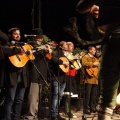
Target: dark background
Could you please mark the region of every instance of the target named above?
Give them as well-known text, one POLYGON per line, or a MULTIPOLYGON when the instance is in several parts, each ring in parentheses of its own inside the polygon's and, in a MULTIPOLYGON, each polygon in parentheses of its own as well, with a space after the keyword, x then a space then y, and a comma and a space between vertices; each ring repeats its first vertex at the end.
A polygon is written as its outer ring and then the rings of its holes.
POLYGON ((87 39, 87 35, 88 35, 85 28, 86 20, 84 15, 80 15, 80 14, 76 12, 76 4, 77 4, 79 0, 40 0, 41 1, 40 6, 41 4, 40 12, 38 9, 38 4, 36 4, 39 0, 0 0, 0 29, 2 29, 7 35, 8 30, 13 27, 19 27, 21 30, 22 41, 27 40, 22 36, 25 34, 32 34, 32 29, 37 27, 41 27, 43 30, 44 34, 48 36, 50 39, 58 42, 62 40, 71 41, 72 41, 75 43, 77 43, 77 41, 75 40, 70 36, 66 33, 63 31, 64 26, 68 24, 68 19, 72 17, 77 17, 78 23, 79 28, 78 28, 80 36, 84 38, 85 39, 87 39), (33 9, 33 3, 35 4, 33 9))
POLYGON ((22 34, 26 33, 30 33, 32 28, 32 19, 31 15, 32 5, 32 0, 0 0, 0 29, 2 29, 6 34, 10 28, 15 27, 20 27, 21 31, 22 34))

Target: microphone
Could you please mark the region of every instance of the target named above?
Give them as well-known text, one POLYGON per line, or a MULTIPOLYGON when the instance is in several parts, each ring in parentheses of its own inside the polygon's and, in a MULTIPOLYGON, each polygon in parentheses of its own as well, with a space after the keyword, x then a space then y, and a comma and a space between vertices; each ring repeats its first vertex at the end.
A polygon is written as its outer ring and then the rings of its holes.
POLYGON ((60 47, 59 47, 60 50, 69 51, 64 48, 60 47))
POLYGON ((14 41, 11 41, 11 44, 13 45, 17 45, 20 46, 18 45, 22 46, 26 44, 27 44, 27 43, 14 41))
POLYGON ((30 35, 24 34, 24 36, 25 38, 30 37, 36 37, 38 35, 30 35))

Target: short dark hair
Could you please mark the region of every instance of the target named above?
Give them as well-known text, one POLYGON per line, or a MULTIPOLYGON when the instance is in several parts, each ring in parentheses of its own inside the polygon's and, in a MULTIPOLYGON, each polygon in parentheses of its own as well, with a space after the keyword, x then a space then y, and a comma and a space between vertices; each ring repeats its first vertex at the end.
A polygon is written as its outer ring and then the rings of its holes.
POLYGON ((18 27, 14 27, 8 30, 8 34, 12 34, 14 31, 19 30, 20 32, 20 28, 18 27))
POLYGON ((61 47, 65 44, 63 43, 66 43, 66 41, 62 41, 59 43, 59 47, 60 45, 61 47))
POLYGON ((88 51, 92 49, 93 48, 97 48, 94 46, 89 46, 88 49, 88 51))

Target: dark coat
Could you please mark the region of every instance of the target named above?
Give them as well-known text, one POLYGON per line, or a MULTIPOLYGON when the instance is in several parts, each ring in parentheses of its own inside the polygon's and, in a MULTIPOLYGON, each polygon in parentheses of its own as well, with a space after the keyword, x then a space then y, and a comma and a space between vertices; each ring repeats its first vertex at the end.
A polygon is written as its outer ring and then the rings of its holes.
MULTIPOLYGON (((30 75, 29 73, 30 82, 37 83, 45 84, 43 83, 48 82, 48 70, 49 72, 48 61, 49 61, 46 57, 46 55, 48 52, 44 50, 38 50, 35 52, 34 53, 35 60, 31 62, 30 61, 28 67, 29 65, 29 71, 30 75)), ((35 42, 34 42, 30 44, 34 47, 32 48, 36 48, 40 46, 35 42)))
POLYGON ((1 30, 0 31, 0 45, 6 45, 9 39, 7 35, 1 30))
POLYGON ((1 61, 0 59, 0 87, 4 87, 4 74, 5 76, 4 71, 5 67, 5 63, 3 62, 6 62, 2 59, 1 61))
POLYGON ((4 58, 5 59, 1 60, 2 67, 0 69, 0 84, 2 88, 4 84, 5 85, 8 85, 15 86, 17 82, 17 77, 19 72, 21 72, 24 85, 26 88, 28 85, 28 81, 29 73, 28 75, 27 65, 23 66, 25 67, 20 68, 16 67, 13 65, 12 64, 8 58, 9 56, 14 55, 21 52, 22 51, 18 48, 16 48, 16 47, 12 49, 8 46, 2 46, 2 49, 4 54, 4 58))
POLYGON ((62 82, 66 82, 65 81, 66 72, 65 74, 59 67, 59 65, 63 63, 63 61, 58 58, 63 57, 65 57, 63 53, 62 52, 58 52, 58 50, 54 50, 56 51, 53 51, 52 56, 51 64, 52 78, 53 80, 57 80, 55 79, 57 78, 58 81, 62 83, 62 82), (55 75, 55 76, 54 77, 54 75, 55 75), (55 77, 56 75, 56 78, 55 77))

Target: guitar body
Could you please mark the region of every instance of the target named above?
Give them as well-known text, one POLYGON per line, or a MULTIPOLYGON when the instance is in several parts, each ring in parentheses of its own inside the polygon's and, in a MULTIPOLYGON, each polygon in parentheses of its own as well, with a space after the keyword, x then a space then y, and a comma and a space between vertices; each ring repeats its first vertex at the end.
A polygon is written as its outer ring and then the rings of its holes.
POLYGON ((94 67, 96 68, 87 68, 86 70, 88 74, 92 77, 98 77, 98 67, 94 67))
MULTIPOLYGON (((95 77, 97 78, 98 76, 98 67, 94 67, 90 68, 86 68, 86 71, 90 76, 95 77)), ((97 62, 99 62, 99 59, 94 60, 97 62)))
POLYGON ((80 60, 82 56, 83 56, 87 53, 86 52, 84 49, 81 53, 74 55, 76 56, 71 55, 71 54, 65 57, 60 57, 60 60, 67 62, 71 62, 71 65, 67 66, 63 65, 59 65, 60 69, 64 72, 67 73, 65 72, 69 72, 70 68, 75 68, 76 70, 80 69, 82 65, 81 64, 79 60, 80 60), (81 56, 81 57, 80 57, 80 56, 81 56))
POLYGON ((82 66, 80 62, 80 59, 87 53, 85 52, 87 51, 83 50, 79 53, 78 53, 74 56, 73 57, 73 68, 76 68, 74 69, 79 70, 82 66))
MULTIPOLYGON (((60 65, 59 66, 60 68, 63 72, 67 73, 65 72, 69 72, 69 66, 63 65, 64 64, 60 65)), ((59 59, 63 61, 68 62, 68 59, 65 57, 60 57, 59 59)))
POLYGON ((74 65, 71 65, 71 68, 75 68, 76 70, 80 69, 82 65, 81 64, 79 61, 75 60, 75 62, 73 59, 72 64, 74 65))
MULTIPOLYGON (((35 58, 33 54, 27 55, 24 53, 22 54, 17 54, 9 57, 9 59, 14 66, 17 67, 22 67, 30 60, 34 60, 35 58)), ((30 50, 28 51, 32 50, 33 47, 31 45, 27 44, 26 44, 23 46, 27 51, 30 50)))

